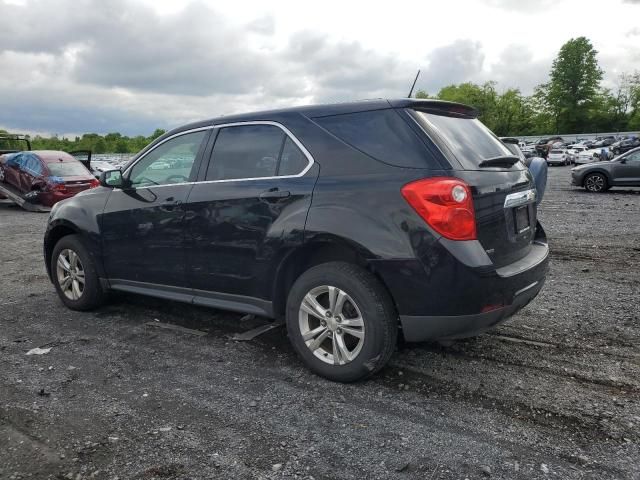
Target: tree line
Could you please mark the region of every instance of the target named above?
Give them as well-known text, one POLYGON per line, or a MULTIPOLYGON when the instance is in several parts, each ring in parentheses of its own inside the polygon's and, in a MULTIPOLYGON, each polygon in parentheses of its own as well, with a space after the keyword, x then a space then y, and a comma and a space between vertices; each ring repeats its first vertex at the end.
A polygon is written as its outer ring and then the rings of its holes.
POLYGON ((499 136, 515 136, 538 135, 561 133, 574 134, 598 132, 640 131, 640 71, 619 74, 615 89, 605 88, 600 84, 604 73, 597 62, 597 52, 587 38, 579 37, 570 40, 562 46, 552 65, 548 82, 537 86, 531 96, 524 96, 517 87, 498 92, 495 81, 478 84, 470 82, 443 87, 434 97, 423 91, 417 91, 416 98, 433 98, 464 103, 475 107, 479 112, 479 119, 499 136))

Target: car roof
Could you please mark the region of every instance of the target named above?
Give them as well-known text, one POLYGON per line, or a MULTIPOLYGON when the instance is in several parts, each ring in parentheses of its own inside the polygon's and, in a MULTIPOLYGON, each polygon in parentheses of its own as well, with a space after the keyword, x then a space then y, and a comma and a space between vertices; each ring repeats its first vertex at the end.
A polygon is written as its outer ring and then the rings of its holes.
POLYGON ((427 110, 453 111, 467 118, 477 118, 478 112, 473 108, 463 104, 439 100, 403 98, 401 99, 375 99, 341 103, 308 105, 262 111, 250 112, 216 117, 206 120, 190 123, 167 132, 166 136, 172 135, 181 131, 226 123, 268 120, 288 114, 298 114, 312 118, 393 108, 412 108, 420 110, 427 110))

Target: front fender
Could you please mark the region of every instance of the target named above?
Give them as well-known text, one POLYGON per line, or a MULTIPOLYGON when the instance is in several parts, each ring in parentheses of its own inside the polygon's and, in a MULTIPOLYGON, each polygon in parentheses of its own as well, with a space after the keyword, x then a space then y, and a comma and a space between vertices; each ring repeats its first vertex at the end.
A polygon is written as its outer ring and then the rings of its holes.
POLYGON ((80 236, 84 245, 92 259, 100 277, 105 278, 102 257, 102 249, 100 219, 109 194, 112 190, 100 187, 95 189, 85 191, 71 198, 57 203, 53 208, 48 219, 43 246, 47 271, 51 277, 50 264, 51 254, 58 240, 67 234, 76 234, 80 236))

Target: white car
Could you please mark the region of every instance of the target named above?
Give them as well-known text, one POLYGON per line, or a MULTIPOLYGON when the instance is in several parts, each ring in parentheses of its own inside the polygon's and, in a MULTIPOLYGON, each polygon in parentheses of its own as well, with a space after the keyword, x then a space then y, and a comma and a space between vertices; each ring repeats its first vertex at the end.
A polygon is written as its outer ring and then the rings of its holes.
POLYGON ((170 169, 171 165, 166 162, 160 161, 158 162, 152 163, 149 167, 149 169, 153 170, 157 170, 170 169))
POLYGON ((588 149, 583 151, 578 154, 578 157, 575 162, 577 166, 578 165, 591 163, 603 160, 602 157, 602 151, 604 148, 607 159, 610 159, 612 155, 610 151, 607 147, 600 147, 602 148, 588 149))
POLYGON ((547 159, 547 163, 550 165, 570 165, 572 161, 570 156, 565 149, 552 149, 549 153, 547 159))

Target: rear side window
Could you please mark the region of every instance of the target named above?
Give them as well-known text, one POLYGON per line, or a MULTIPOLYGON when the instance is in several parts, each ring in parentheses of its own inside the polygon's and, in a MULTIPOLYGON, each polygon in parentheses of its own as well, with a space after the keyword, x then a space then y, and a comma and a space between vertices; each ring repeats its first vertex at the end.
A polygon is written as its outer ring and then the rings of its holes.
POLYGON ((276 175, 278 161, 285 137, 284 132, 278 127, 271 125, 245 125, 222 128, 218 134, 212 154, 212 158, 206 176, 206 181, 271 177, 276 175))
POLYGON ((308 164, 308 160, 301 150, 297 147, 291 138, 286 137, 280 160, 279 168, 277 173, 282 176, 291 175, 296 175, 303 171, 308 164))
POLYGON ((354 113, 315 118, 315 122, 346 143, 375 159, 388 164, 404 167, 420 168, 439 167, 438 164, 430 165, 431 154, 417 135, 394 109, 390 109, 354 113))
POLYGON ((512 155, 511 153, 498 138, 493 135, 489 129, 476 119, 463 118, 416 111, 418 120, 425 126, 430 133, 435 133, 465 168, 476 168, 480 162, 487 159, 512 155))

